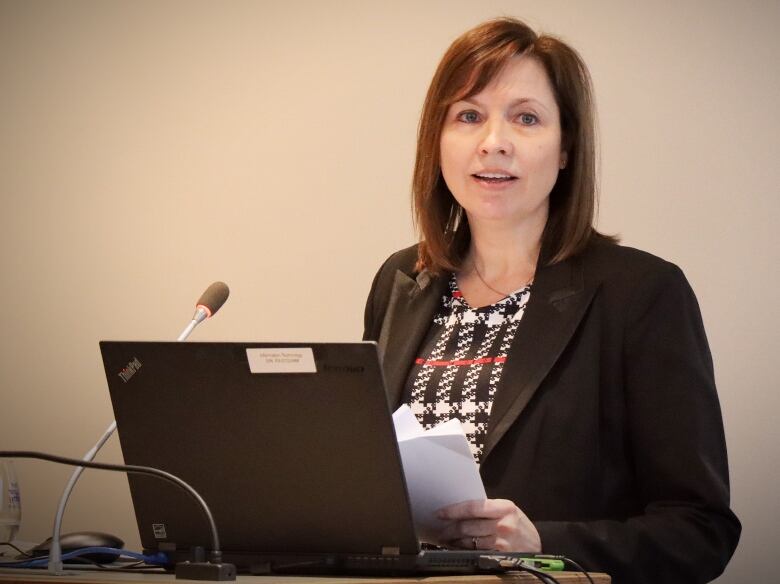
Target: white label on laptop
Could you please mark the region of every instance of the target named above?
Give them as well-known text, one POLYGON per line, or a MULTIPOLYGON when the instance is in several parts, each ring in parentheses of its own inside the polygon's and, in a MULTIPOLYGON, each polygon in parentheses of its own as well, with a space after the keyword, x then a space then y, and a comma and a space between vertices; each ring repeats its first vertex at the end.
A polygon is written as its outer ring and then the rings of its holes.
POLYGON ((247 348, 246 351, 251 373, 317 373, 312 349, 308 347, 288 347, 286 348, 247 348))

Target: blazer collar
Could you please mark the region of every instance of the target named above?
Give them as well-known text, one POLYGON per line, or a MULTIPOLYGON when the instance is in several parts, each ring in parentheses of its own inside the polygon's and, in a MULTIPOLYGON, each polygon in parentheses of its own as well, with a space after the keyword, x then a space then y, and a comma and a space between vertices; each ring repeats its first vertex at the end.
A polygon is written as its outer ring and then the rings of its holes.
MULTIPOLYGON (((523 411, 567 345, 592 300, 595 290, 584 285, 582 258, 573 258, 537 270, 529 301, 515 336, 492 406, 482 459, 483 463, 498 442, 523 411)), ((434 315, 448 289, 446 277, 434 277, 427 271, 410 275, 398 269, 395 276, 383 327, 378 342, 390 407, 395 409, 401 401, 404 386, 416 353, 429 330, 434 315)), ((544 249, 539 264, 544 258, 544 249)))
POLYGON ((382 329, 378 342, 379 350, 383 360, 383 369, 389 404, 394 410, 402 398, 403 388, 415 355, 430 327, 434 314, 447 290, 447 278, 433 277, 426 269, 413 277, 398 269, 395 276, 385 319, 386 324, 382 329))
POLYGON ((585 287, 583 263, 581 256, 538 269, 532 288, 530 298, 510 349, 495 396, 491 411, 482 459, 483 463, 495 446, 521 414, 566 347, 584 315, 596 291, 595 287, 585 287))

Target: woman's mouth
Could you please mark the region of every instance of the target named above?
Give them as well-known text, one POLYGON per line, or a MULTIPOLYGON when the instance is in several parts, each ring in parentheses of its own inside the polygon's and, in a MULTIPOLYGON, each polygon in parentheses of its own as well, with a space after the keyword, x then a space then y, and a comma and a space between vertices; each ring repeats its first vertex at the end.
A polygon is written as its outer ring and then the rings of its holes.
POLYGON ((470 176, 474 177, 478 181, 487 184, 494 184, 507 183, 515 180, 518 178, 507 173, 489 172, 483 172, 479 173, 475 173, 470 176))

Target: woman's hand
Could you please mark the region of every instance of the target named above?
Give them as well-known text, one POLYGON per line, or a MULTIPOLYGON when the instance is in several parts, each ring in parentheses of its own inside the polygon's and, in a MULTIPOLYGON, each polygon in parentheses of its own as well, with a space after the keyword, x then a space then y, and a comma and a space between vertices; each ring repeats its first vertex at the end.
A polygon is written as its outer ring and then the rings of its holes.
POLYGON ((442 542, 452 546, 467 549, 494 549, 492 550, 537 553, 542 552, 540 537, 534 525, 522 511, 511 501, 504 499, 487 499, 466 501, 445 507, 437 511, 438 519, 451 522, 441 533, 440 538, 442 542))

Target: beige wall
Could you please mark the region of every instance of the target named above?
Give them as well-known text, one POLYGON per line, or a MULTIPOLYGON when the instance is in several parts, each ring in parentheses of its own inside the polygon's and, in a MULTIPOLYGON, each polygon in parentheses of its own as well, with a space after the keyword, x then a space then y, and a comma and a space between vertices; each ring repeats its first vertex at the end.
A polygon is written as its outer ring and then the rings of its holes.
MULTIPOLYGON (((552 1, 328 2, 37 2, 0 0, 0 308, 0 446, 81 456, 112 419, 97 343, 104 338, 173 339, 190 318, 193 299, 215 278, 227 281, 234 292, 220 315, 197 331, 193 339, 258 340, 342 340, 360 337, 363 301, 375 269, 388 253, 412 241, 408 196, 417 118, 427 83, 442 52, 456 35, 485 18, 514 14, 573 43, 589 63, 595 81, 602 135, 603 181, 601 228, 681 265, 698 293, 715 360, 731 458, 734 506, 745 525, 742 543, 722 582, 744 582, 748 576, 767 575, 777 544, 778 445, 776 360, 778 313, 778 137, 780 3, 707 1, 599 2, 552 1)), ((124 476, 88 471, 74 496, 64 528, 112 530, 139 545, 124 476)), ((55 505, 69 469, 39 462, 19 462, 24 507, 23 540, 47 537, 55 505)), ((122 460, 115 437, 100 459, 122 460)))

